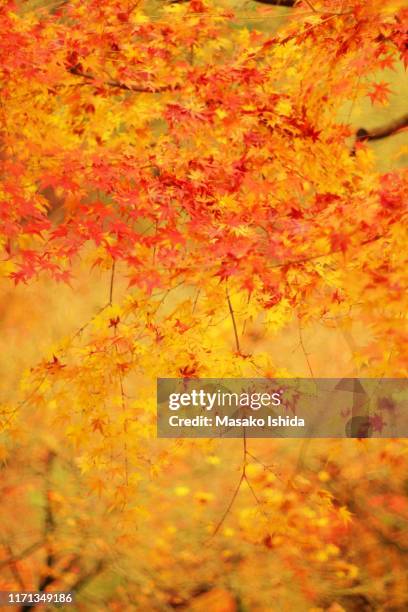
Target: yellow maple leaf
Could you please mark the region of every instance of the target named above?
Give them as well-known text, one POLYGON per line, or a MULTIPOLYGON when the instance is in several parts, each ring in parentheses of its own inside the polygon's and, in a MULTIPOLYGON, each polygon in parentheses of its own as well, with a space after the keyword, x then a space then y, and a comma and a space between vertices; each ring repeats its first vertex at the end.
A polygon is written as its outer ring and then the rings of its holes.
POLYGON ((346 525, 352 522, 352 513, 348 510, 346 506, 341 506, 338 512, 340 518, 344 525, 346 525))

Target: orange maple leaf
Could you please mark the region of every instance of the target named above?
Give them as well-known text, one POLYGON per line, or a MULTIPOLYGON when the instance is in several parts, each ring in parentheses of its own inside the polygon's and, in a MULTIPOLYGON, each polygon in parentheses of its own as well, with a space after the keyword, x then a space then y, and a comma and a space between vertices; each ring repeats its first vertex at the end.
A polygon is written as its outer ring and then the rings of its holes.
POLYGON ((378 83, 373 83, 373 88, 371 92, 367 94, 370 98, 373 104, 387 104, 389 99, 389 95, 392 93, 387 82, 380 82, 378 83))

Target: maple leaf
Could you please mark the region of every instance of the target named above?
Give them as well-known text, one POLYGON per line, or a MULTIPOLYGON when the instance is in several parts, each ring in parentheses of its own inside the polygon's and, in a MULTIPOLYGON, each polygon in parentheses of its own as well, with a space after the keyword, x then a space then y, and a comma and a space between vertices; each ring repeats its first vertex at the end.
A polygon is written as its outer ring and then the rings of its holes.
POLYGON ((89 485, 91 490, 96 493, 98 497, 101 497, 102 493, 104 492, 106 488, 106 484, 105 480, 101 477, 100 476, 96 476, 91 479, 91 480, 89 485))
POLYGON ((388 69, 391 70, 395 70, 395 59, 391 56, 393 55, 389 55, 380 60, 379 65, 382 70, 388 69))
POLYGON ((194 378, 198 373, 198 364, 196 363, 192 363, 192 364, 184 366, 179 367, 178 370, 179 373, 182 378, 194 378))
POLYGON ((391 37, 393 41, 396 45, 400 52, 400 56, 403 62, 406 70, 408 66, 408 51, 407 38, 408 28, 407 24, 408 18, 408 9, 404 8, 395 16, 395 23, 391 37))
MULTIPOLYGON (((4 324, 2 393, 10 387, 10 403, 0 405, 0 423, 8 456, 1 474, 6 531, 0 552, 0 566, 18 566, 19 574, 9 572, 7 589, 59 578, 68 585, 72 567, 79 584, 105 570, 108 583, 117 584, 115 564, 103 565, 105 558, 121 558, 130 575, 124 592, 110 594, 112 610, 129 604, 140 610, 159 604, 236 610, 234 594, 195 592, 209 578, 201 543, 217 528, 222 560, 235 566, 243 554, 258 583, 267 584, 269 567, 256 557, 258 543, 289 567, 290 583, 283 574, 273 596, 276 609, 288 604, 285 589, 299 588, 306 601, 326 602, 330 575, 343 590, 354 587, 363 566, 367 598, 386 608, 390 594, 374 575, 393 573, 392 595, 397 605, 405 605, 400 535, 358 507, 380 495, 382 507, 404 514, 404 444, 397 438, 381 445, 322 443, 310 463, 317 468, 310 478, 293 479, 291 464, 298 459, 294 446, 286 444, 277 475, 266 465, 269 443, 219 445, 221 468, 212 492, 203 480, 206 467, 213 466, 217 440, 155 442, 155 381, 157 377, 290 377, 313 363, 324 375, 352 365, 372 376, 406 376, 405 285, 407 174, 400 165, 386 172, 376 165, 370 137, 361 142, 351 126, 340 123, 341 111, 370 94, 373 104, 385 104, 391 92, 376 72, 406 60, 406 13, 391 2, 351 0, 342 12, 335 0, 313 7, 299 1, 275 23, 264 22, 260 30, 248 26, 250 5, 236 6, 236 15, 214 0, 148 3, 101 0, 89 3, 73 0, 45 9, 42 2, 5 2, 0 11, 0 61, 2 112, 0 155, 0 268, 5 288, 0 319, 4 324), (28 333, 55 337, 54 315, 65 339, 21 381, 22 402, 16 399, 15 379, 28 333), (351 515, 347 508, 350 477, 359 481, 353 520, 359 538, 347 537, 351 515), (185 590, 179 564, 171 564, 172 551, 179 551, 182 565, 197 568, 197 584, 185 590), (35 533, 42 534, 40 546, 57 550, 13 560, 30 547, 35 533), (47 501, 60 500, 39 513, 31 511, 30 489, 47 501), (381 532, 399 546, 382 546, 373 565, 371 546, 381 532), (48 474, 41 445, 54 448, 58 468, 48 474), (344 356, 334 326, 353 336, 344 356), (187 517, 190 549, 179 535, 180 517, 187 517), (76 274, 72 288, 55 286, 55 281, 67 281, 76 274), (15 291, 8 279, 33 285, 15 291), (363 478, 365 462, 377 478, 363 478), (142 571, 136 552, 146 548, 142 571), (21 529, 20 516, 27 521, 27 541, 21 529), (9 481, 18 483, 17 496, 10 493, 9 481), (165 508, 165 524, 154 509, 165 508), (385 473, 390 494, 383 495, 385 473), (318 489, 327 481, 332 492, 318 489)), ((271 598, 261 589, 248 591, 242 581, 242 607, 267 609, 271 598)), ((399 402, 396 397, 377 403, 385 417, 397 416, 399 402)), ((287 396, 288 415, 299 411, 300 394, 287 396)), ((386 424, 376 413, 370 429, 379 436, 386 424)))
POLYGON ((353 516, 346 506, 342 506, 338 509, 338 513, 339 517, 344 525, 347 525, 351 523, 353 519, 353 516))
POLYGON ((105 425, 106 424, 104 420, 99 418, 96 418, 91 421, 92 430, 95 432, 98 431, 102 434, 104 433, 104 429, 105 425))
POLYGON ((176 319, 175 328, 177 328, 178 332, 181 334, 185 333, 187 330, 191 328, 191 325, 188 325, 182 322, 178 319, 176 319))
POLYGON ((388 83, 384 82, 380 82, 378 83, 373 83, 373 87, 372 91, 367 94, 369 98, 370 97, 372 104, 379 104, 384 105, 388 103, 389 99, 389 95, 392 93, 388 83))
POLYGON ((339 251, 345 253, 347 249, 350 244, 350 237, 344 234, 340 233, 334 233, 330 236, 330 240, 332 248, 334 252, 339 251))
POLYGON ((120 321, 120 317, 118 316, 114 317, 109 319, 109 328, 113 328, 116 329, 120 321))

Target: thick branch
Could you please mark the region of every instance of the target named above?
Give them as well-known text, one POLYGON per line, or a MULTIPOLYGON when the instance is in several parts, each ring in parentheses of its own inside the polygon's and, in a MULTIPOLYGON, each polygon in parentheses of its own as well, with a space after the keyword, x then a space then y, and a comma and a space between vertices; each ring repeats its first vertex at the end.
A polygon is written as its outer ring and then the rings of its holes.
POLYGON ((292 7, 295 5, 296 0, 255 0, 256 2, 271 5, 277 6, 292 7))
POLYGON ((384 125, 368 130, 361 128, 356 132, 356 141, 376 140, 384 138, 389 136, 408 126, 408 113, 396 119, 395 119, 384 125))
MULTIPOLYGON (((292 7, 295 5, 296 0, 253 0, 256 2, 271 5, 277 6, 292 7)), ((189 1, 190 0, 168 0, 166 1, 170 4, 174 4, 185 3, 189 1)))

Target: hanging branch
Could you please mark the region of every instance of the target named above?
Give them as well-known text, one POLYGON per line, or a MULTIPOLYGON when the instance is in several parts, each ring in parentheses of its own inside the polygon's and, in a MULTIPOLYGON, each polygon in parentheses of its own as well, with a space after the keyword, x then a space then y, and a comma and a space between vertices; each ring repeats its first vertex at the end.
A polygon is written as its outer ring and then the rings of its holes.
MULTIPOLYGON (((207 543, 208 545, 217 534, 224 523, 231 510, 244 482, 246 483, 251 494, 254 498, 262 514, 268 522, 269 518, 261 501, 255 491, 248 477, 247 473, 248 457, 256 458, 248 451, 247 444, 246 430, 244 426, 243 431, 243 453, 241 473, 238 483, 224 512, 215 527, 207 543)), ((268 533, 268 537, 272 538, 273 534, 268 533)))
POLYGON ((246 478, 247 454, 246 432, 244 427, 243 436, 243 454, 242 467, 240 477, 237 485, 235 489, 228 505, 213 531, 210 540, 216 536, 231 510, 232 507, 241 488, 242 484, 246 478))

